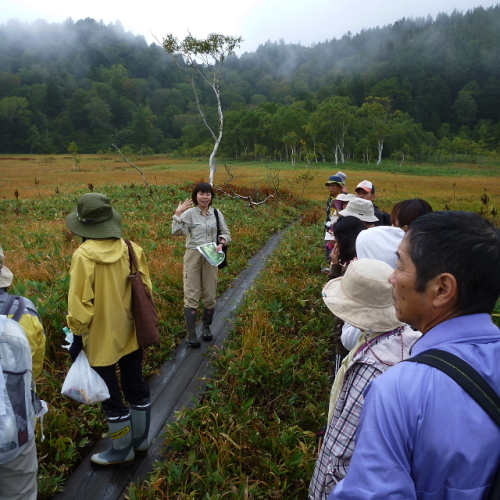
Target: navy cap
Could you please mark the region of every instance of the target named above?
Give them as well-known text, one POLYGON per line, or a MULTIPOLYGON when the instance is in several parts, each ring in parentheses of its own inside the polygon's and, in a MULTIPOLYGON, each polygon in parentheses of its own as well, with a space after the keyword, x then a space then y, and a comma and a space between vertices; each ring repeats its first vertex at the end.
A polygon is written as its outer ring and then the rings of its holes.
POLYGON ((325 184, 325 186, 332 185, 330 184, 338 183, 339 185, 343 185, 344 183, 343 178, 338 175, 331 175, 328 180, 325 184))

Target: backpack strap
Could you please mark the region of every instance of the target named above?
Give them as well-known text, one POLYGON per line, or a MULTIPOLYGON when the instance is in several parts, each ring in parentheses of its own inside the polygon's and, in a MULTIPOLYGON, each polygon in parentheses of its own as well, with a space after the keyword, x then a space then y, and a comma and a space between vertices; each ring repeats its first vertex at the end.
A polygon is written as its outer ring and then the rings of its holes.
POLYGON ((11 309, 17 298, 18 304, 17 309, 12 318, 18 323, 24 313, 26 300, 24 298, 19 296, 13 295, 8 295, 7 301, 6 301, 2 310, 0 313, 1 314, 8 316, 11 309))
POLYGON ((0 314, 7 316, 16 298, 16 296, 12 295, 7 295, 7 299, 1 311, 0 310, 0 314))
MULTIPOLYGON (((431 349, 406 360, 426 364, 440 370, 448 375, 470 395, 485 411, 500 427, 500 397, 486 381, 473 367, 463 360, 451 353, 437 349, 431 349)), ((500 471, 497 471, 493 479, 493 485, 488 496, 484 497, 492 500, 500 499, 500 471)))

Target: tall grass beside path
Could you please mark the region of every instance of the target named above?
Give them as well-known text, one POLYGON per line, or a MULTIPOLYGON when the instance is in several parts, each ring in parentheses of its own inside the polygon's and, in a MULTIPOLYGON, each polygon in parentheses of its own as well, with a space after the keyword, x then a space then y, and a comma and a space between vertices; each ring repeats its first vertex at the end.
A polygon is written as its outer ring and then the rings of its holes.
MULTIPOLYGON (((42 399, 49 403, 49 411, 44 420, 45 442, 37 441, 39 460, 39 500, 45 500, 64 487, 64 482, 105 431, 105 420, 99 405, 81 405, 60 395, 60 390, 70 364, 68 352, 62 348, 64 337, 62 329, 65 324, 71 255, 81 243, 81 239, 67 234, 65 216, 76 207, 77 198, 89 190, 80 190, 69 193, 55 193, 49 197, 0 199, 2 218, 1 242, 6 254, 5 264, 14 272, 15 280, 9 292, 26 296, 32 299, 41 314, 47 338, 46 360, 43 373, 37 381, 37 389, 42 399)), ((179 202, 190 195, 193 185, 177 186, 155 186, 150 189, 132 184, 122 186, 104 185, 94 189, 107 195, 123 218, 123 236, 137 242, 145 250, 151 272, 154 298, 160 314, 161 344, 145 351, 144 371, 147 379, 167 360, 184 336, 182 266, 186 239, 171 236, 172 216, 179 202)), ((287 192, 281 191, 273 202, 253 209, 241 202, 217 196, 214 205, 223 212, 233 237, 229 252, 229 266, 219 273, 218 293, 222 293, 247 264, 248 260, 259 250, 272 234, 298 219, 310 203, 293 197, 287 192)), ((255 198, 260 196, 257 189, 253 188, 255 198)))
POLYGON ((184 412, 167 430, 165 458, 157 463, 147 481, 130 489, 128 496, 131 500, 160 499, 283 499, 305 499, 317 454, 315 433, 325 421, 330 384, 329 380, 332 316, 324 305, 320 292, 326 278, 318 272, 322 265, 322 228, 317 222, 316 213, 311 212, 285 233, 277 249, 268 260, 267 266, 249 291, 239 311, 235 328, 223 350, 212 350, 212 357, 216 370, 203 401, 195 408, 184 412))

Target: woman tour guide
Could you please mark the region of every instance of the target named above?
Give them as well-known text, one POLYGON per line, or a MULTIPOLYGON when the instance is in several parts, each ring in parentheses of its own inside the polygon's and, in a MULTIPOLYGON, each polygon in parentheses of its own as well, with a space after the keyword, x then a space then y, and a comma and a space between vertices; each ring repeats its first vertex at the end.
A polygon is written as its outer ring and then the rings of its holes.
POLYGON ((218 237, 216 212, 212 205, 215 193, 211 184, 201 182, 194 187, 191 197, 179 204, 173 217, 172 232, 174 236, 186 235, 186 251, 184 255, 184 271, 183 275, 184 289, 184 311, 187 330, 186 341, 190 347, 200 347, 200 343, 197 337, 195 329, 200 299, 203 304, 202 323, 202 338, 206 341, 212 340, 212 334, 210 330, 216 302, 216 291, 218 267, 213 265, 197 250, 198 246, 213 242, 217 244, 217 251, 221 251, 223 245, 227 245, 231 239, 229 230, 221 212, 217 211, 220 229, 218 237))

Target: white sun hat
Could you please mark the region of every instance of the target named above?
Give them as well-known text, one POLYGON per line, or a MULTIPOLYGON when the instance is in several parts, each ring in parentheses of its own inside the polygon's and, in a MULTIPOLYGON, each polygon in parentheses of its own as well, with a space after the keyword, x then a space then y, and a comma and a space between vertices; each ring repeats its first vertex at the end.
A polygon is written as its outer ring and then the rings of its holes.
POLYGON ((350 200, 346 208, 339 213, 343 216, 353 216, 365 222, 377 222, 378 218, 374 214, 374 208, 373 204, 370 200, 366 200, 361 198, 356 198, 350 200))

